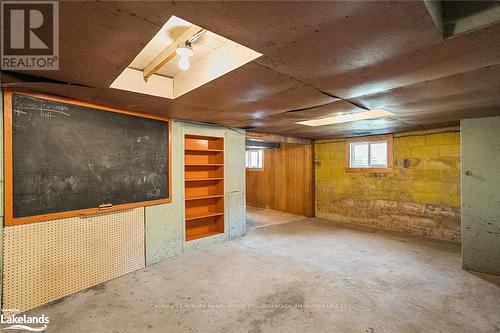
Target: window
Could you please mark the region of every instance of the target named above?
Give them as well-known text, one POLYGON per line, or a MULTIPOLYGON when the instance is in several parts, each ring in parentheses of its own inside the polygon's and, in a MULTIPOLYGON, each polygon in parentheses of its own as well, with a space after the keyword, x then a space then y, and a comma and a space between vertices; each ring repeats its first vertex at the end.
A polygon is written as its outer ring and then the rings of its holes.
POLYGON ((246 150, 246 168, 253 169, 263 169, 263 160, 264 150, 262 149, 250 149, 246 150))
POLYGON ((375 136, 359 138, 348 139, 346 143, 346 167, 347 171, 385 172, 392 171, 393 165, 392 157, 393 141, 393 135, 385 135, 383 136, 375 136))

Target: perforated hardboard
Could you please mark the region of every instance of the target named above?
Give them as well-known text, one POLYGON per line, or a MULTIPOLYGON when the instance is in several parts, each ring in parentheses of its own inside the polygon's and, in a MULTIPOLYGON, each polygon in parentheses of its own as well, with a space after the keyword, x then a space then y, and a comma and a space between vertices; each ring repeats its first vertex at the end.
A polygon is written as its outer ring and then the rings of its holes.
POLYGON ((76 217, 45 222, 10 226, 4 229, 3 309, 14 310, 8 312, 20 312, 31 309, 143 267, 145 263, 144 250, 144 207, 129 210, 83 217, 76 217))

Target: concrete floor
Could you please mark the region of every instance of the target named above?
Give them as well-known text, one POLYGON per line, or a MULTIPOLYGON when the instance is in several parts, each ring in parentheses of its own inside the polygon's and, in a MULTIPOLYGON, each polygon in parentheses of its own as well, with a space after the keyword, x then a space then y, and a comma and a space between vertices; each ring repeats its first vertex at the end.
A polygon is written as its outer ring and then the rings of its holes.
POLYGON ((247 231, 251 228, 256 228, 263 227, 275 224, 287 223, 304 219, 304 217, 302 216, 274 210, 247 206, 246 209, 246 221, 247 231))
POLYGON ((283 332, 500 332, 500 281, 498 277, 472 274, 461 269, 460 248, 457 244, 426 239, 403 234, 368 229, 350 228, 314 219, 298 218, 294 216, 290 222, 251 229, 248 235, 236 240, 174 257, 165 261, 68 297, 58 302, 31 312, 33 314, 44 314, 50 317, 49 332, 283 332))

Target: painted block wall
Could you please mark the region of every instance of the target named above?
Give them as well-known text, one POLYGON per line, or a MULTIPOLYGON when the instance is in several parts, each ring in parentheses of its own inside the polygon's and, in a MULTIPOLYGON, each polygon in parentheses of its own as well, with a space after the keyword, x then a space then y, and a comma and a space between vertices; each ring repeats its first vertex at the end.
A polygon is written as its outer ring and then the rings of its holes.
POLYGON ((317 140, 315 146, 316 217, 344 223, 358 224, 422 235, 428 237, 460 242, 460 133, 458 128, 432 131, 400 133, 394 135, 394 173, 350 173, 345 171, 345 158, 346 140, 317 140))
POLYGON ((182 175, 184 170, 182 161, 183 157, 182 132, 182 123, 178 122, 174 122, 172 128, 172 202, 160 205, 145 207, 145 225, 146 265, 152 264, 183 252, 183 214, 184 210, 183 205, 183 186, 184 184, 182 175))
POLYGON ((228 221, 227 225, 228 239, 234 239, 246 235, 245 203, 246 189, 245 183, 246 181, 245 172, 245 133, 240 130, 226 130, 225 135, 225 210, 228 221))
POLYGON ((462 145, 462 163, 463 167, 462 178, 462 265, 464 269, 493 274, 500 275, 500 117, 490 117, 492 118, 469 119, 461 121, 462 145))

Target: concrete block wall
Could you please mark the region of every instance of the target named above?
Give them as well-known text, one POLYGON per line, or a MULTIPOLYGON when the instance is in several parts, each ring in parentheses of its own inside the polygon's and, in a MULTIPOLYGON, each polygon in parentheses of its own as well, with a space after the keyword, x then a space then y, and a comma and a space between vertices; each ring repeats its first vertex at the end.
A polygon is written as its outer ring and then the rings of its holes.
POLYGON ((394 173, 350 173, 345 171, 345 158, 346 140, 317 140, 315 147, 316 217, 346 223, 359 224, 422 235, 428 237, 460 242, 460 133, 458 128, 394 134, 394 173))

